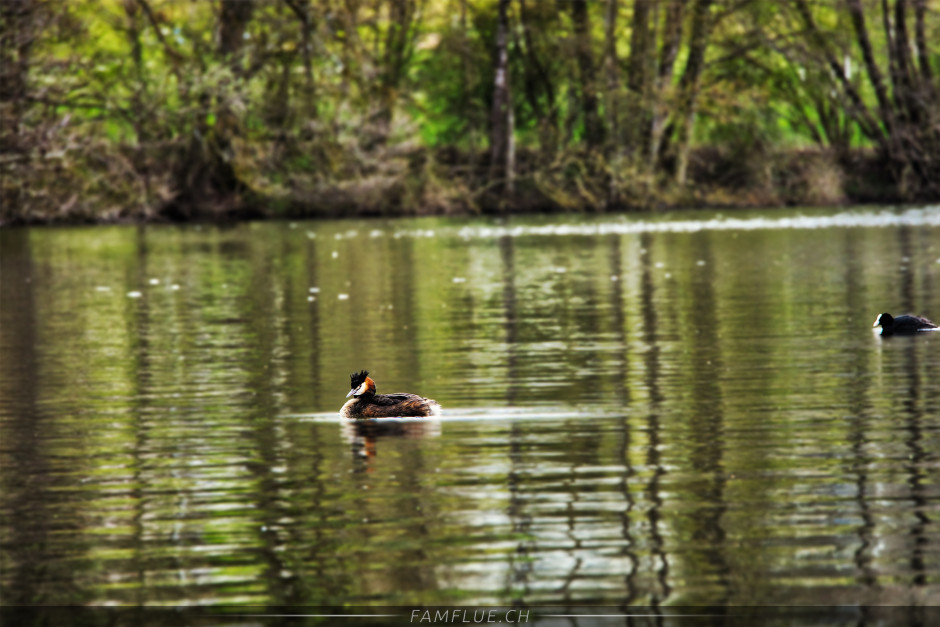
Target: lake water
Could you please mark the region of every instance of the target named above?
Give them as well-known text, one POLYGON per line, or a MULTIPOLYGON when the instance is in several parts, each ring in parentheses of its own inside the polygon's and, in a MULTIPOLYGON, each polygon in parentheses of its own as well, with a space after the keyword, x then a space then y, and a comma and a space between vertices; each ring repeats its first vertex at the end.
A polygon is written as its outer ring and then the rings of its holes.
POLYGON ((573 606, 940 605, 940 333, 882 339, 870 327, 881 311, 940 317, 940 207, 479 219, 429 219, 248 223, 229 227, 172 225, 10 229, 0 232, 0 352, 0 580, 3 604, 326 606, 533 605, 556 603, 573 606), (408 391, 435 398, 445 407, 441 419, 392 423, 380 429, 342 423, 336 414, 349 388, 349 372, 368 368, 382 392, 408 391))

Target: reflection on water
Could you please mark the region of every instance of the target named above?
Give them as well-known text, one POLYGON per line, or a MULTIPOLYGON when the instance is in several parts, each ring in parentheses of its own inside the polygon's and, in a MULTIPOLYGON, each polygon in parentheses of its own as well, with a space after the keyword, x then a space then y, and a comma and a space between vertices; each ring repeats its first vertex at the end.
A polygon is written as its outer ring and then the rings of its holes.
POLYGON ((418 439, 437 436, 441 435, 441 424, 439 419, 411 418, 392 419, 360 420, 353 421, 340 419, 340 427, 344 440, 349 442, 353 455, 366 463, 360 467, 370 470, 374 467, 372 463, 377 454, 379 440, 383 438, 399 438, 418 439))
POLYGON ((269 223, 222 228, 165 226, 3 230, 0 293, 0 580, 5 604, 144 604, 373 605, 593 603, 613 605, 940 604, 940 486, 940 333, 881 339, 869 327, 881 311, 940 316, 940 209, 900 211, 735 214, 734 221, 698 213, 635 221, 632 217, 269 223), (335 417, 348 389, 348 371, 370 369, 382 392, 409 391, 439 400, 445 408, 440 420, 350 424, 335 417))

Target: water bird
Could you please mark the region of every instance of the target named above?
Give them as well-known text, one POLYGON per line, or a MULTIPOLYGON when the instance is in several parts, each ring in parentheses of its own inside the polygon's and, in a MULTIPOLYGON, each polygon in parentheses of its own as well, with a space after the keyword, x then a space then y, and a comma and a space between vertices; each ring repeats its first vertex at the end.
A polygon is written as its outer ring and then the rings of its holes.
POLYGON ((340 411, 340 415, 345 418, 358 419, 389 417, 423 417, 439 415, 441 410, 440 404, 433 400, 409 393, 377 394, 375 381, 369 377, 369 371, 364 370, 350 374, 350 385, 351 389, 346 398, 353 397, 344 404, 340 411))
POLYGON ((928 331, 937 330, 938 326, 926 318, 914 315, 902 315, 895 317, 888 313, 882 313, 876 319, 872 326, 877 327, 881 326, 881 335, 906 334, 911 334, 923 331, 928 331))

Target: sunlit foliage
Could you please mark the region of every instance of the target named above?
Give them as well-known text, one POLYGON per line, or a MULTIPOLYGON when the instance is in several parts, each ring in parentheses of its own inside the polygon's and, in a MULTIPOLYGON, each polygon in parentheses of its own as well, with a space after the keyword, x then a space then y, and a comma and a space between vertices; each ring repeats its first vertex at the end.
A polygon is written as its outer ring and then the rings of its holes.
POLYGON ((603 209, 701 203, 739 204, 937 198, 940 175, 940 8, 933 0, 868 0, 772 3, 746 0, 249 0, 9 0, 0 8, 3 220, 170 218, 235 214, 414 213, 519 209, 603 209), (829 173, 821 185, 803 165, 809 155, 829 173), (501 122, 492 103, 506 95, 511 105, 501 122), (507 60, 507 83, 496 82, 502 52, 507 60), (497 143, 508 148, 501 158, 490 153, 497 143), (506 36, 500 40, 500 15, 505 15, 506 36))

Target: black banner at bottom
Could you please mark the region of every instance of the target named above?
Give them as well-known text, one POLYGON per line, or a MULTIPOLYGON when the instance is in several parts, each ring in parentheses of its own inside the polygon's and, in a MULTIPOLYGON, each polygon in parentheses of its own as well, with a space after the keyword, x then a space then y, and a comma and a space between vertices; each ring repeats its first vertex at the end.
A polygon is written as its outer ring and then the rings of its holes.
POLYGON ((507 627, 526 625, 569 627, 660 626, 664 627, 751 626, 843 625, 856 627, 869 626, 886 627, 895 626, 924 627, 940 625, 940 606, 754 606, 732 607, 544 606, 481 606, 475 607, 429 606, 259 607, 214 606, 210 607, 106 607, 18 606, 0 607, 0 624, 4 627, 122 627, 161 627, 166 625, 270 627, 301 627, 317 625, 360 626, 500 625, 507 627))

